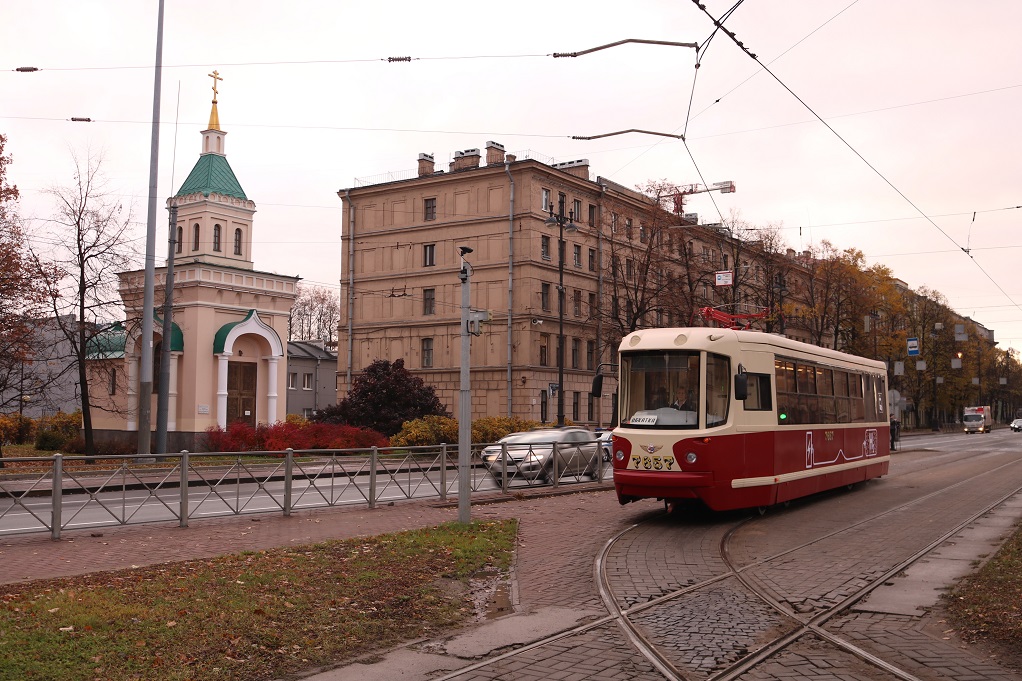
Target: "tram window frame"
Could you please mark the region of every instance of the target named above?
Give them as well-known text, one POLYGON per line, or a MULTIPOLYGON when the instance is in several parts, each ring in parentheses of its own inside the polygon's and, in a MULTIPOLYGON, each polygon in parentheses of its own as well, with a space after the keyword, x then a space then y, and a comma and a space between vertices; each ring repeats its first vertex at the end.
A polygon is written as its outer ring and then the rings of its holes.
POLYGON ((770 378, 770 374, 750 373, 746 373, 748 384, 748 396, 743 402, 743 406, 746 411, 773 411, 773 405, 770 378))

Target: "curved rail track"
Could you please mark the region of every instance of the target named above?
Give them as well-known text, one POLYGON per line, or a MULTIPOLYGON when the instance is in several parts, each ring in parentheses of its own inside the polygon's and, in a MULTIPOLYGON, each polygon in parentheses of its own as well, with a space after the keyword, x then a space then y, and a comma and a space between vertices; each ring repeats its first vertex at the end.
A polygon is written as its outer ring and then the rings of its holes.
POLYGON ((854 588, 840 592, 827 603, 814 602, 811 607, 792 606, 755 575, 757 570, 785 564, 797 553, 819 549, 872 526, 879 526, 953 491, 1022 464, 1018 459, 945 485, 930 492, 757 559, 740 564, 731 547, 741 530, 755 530, 761 515, 746 515, 723 527, 711 568, 715 573, 676 588, 670 588, 657 595, 647 594, 645 603, 616 592, 626 578, 608 569, 608 559, 622 542, 648 524, 666 517, 660 513, 622 530, 604 544, 595 561, 594 570, 600 596, 609 614, 586 624, 493 657, 440 677, 440 681, 459 678, 476 671, 472 678, 512 678, 501 675, 489 677, 485 668, 531 654, 546 646, 563 645, 573 637, 582 636, 616 623, 632 646, 652 668, 646 675, 636 674, 634 678, 664 678, 676 681, 726 681, 747 675, 751 678, 772 678, 760 666, 798 645, 826 646, 834 654, 852 657, 867 678, 893 678, 909 681, 921 680, 896 659, 887 659, 826 628, 826 624, 987 513, 1022 491, 1022 487, 1012 487, 914 550, 911 554, 868 575, 853 575, 854 588), (693 658, 693 649, 714 647, 713 636, 728 629, 727 615, 717 619, 703 641, 699 640, 699 613, 711 611, 723 598, 747 612, 746 623, 754 619, 761 630, 754 645, 738 646, 726 661, 706 655, 693 658), (672 627, 670 610, 687 598, 687 619, 672 621, 680 626, 672 627), (684 629, 689 638, 680 645, 670 639, 684 629))

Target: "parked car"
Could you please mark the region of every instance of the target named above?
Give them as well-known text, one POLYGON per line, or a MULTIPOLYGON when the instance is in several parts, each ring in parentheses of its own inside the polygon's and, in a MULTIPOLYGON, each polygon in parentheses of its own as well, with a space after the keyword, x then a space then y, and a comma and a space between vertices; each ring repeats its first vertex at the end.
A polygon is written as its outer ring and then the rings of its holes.
POLYGON ((575 427, 539 429, 533 431, 513 433, 486 447, 482 453, 483 463, 496 481, 501 482, 505 468, 501 457, 502 445, 506 445, 507 455, 506 470, 508 480, 519 479, 548 481, 552 478, 554 469, 554 448, 556 444, 557 458, 556 464, 558 475, 597 475, 599 466, 598 456, 599 448, 595 435, 586 429, 575 427))
POLYGON ((1018 418, 1011 421, 1010 427, 1013 432, 1018 432, 1022 431, 1022 418, 1018 418))
POLYGON ((612 460, 613 449, 612 440, 612 431, 608 430, 602 430, 597 432, 597 436, 602 452, 603 461, 608 462, 612 460))

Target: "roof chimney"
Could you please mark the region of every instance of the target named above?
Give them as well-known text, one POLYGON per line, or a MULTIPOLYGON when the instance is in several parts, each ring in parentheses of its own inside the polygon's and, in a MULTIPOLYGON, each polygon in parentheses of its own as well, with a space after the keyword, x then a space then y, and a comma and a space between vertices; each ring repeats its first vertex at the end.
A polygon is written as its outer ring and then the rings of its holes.
POLYGON ((563 171, 586 180, 589 179, 589 159, 580 159, 580 160, 558 163, 554 163, 552 167, 563 171))
POLYGON ((420 153, 418 156, 418 176, 421 177, 433 174, 434 172, 434 156, 430 154, 420 153))
POLYGON ((505 149, 503 145, 493 141, 487 141, 486 146, 486 165, 502 165, 504 162, 504 155, 505 149))
POLYGON ((452 170, 456 171, 474 168, 478 168, 480 160, 480 150, 476 148, 455 152, 452 170))

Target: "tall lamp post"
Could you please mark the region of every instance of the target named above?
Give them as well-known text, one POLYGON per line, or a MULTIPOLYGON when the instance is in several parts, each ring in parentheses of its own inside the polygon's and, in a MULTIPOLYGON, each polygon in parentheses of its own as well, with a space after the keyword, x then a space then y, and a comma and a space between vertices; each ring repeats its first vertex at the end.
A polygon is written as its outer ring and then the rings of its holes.
POLYGON ((565 426, 564 409, 564 308, 565 300, 564 281, 565 247, 564 235, 565 231, 573 232, 578 229, 573 221, 574 217, 572 210, 565 216, 564 195, 559 198, 558 212, 555 216, 552 205, 549 209, 549 216, 544 223, 549 226, 557 225, 559 230, 558 249, 558 336, 557 358, 558 376, 557 401, 557 427, 565 426))

